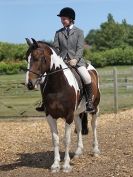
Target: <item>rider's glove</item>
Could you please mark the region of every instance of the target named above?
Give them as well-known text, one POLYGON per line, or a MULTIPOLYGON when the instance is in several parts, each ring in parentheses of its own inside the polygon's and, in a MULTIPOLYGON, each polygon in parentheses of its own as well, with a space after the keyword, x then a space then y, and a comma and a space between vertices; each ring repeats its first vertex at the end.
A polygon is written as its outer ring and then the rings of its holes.
POLYGON ((71 59, 69 62, 70 65, 72 66, 76 66, 77 62, 77 60, 75 59, 71 59))

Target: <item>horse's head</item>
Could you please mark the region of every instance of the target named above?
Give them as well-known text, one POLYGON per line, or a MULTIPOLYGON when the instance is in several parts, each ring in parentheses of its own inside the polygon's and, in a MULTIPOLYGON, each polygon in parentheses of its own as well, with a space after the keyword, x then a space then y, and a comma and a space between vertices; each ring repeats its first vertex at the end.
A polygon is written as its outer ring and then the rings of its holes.
POLYGON ((52 51, 46 44, 42 44, 38 42, 34 39, 32 37, 33 44, 27 37, 26 39, 27 43, 29 46, 29 48, 26 54, 26 58, 28 63, 28 66, 26 76, 26 85, 29 90, 33 90, 36 86, 36 85, 40 83, 42 79, 42 75, 46 72, 48 72, 50 68, 51 59, 52 51))

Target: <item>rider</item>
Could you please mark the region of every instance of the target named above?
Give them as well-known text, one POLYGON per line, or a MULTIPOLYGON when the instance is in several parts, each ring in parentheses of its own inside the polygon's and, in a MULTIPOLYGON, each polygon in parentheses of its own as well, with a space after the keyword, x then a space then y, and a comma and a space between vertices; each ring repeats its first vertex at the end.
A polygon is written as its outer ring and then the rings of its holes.
MULTIPOLYGON (((83 58, 83 57, 84 37, 83 32, 81 29, 77 28, 74 24, 75 16, 75 12, 72 8, 66 7, 67 8, 63 8, 57 16, 59 16, 63 25, 63 28, 62 28, 56 32, 54 40, 54 47, 59 51, 59 55, 62 57, 65 62, 69 62, 70 65, 76 67, 84 82, 87 98, 86 110, 89 112, 93 112, 94 110, 94 108, 92 100, 92 88, 91 77, 86 68, 86 64, 83 58)), ((44 102, 43 100, 41 107, 35 108, 39 111, 43 111, 44 109, 44 102)))

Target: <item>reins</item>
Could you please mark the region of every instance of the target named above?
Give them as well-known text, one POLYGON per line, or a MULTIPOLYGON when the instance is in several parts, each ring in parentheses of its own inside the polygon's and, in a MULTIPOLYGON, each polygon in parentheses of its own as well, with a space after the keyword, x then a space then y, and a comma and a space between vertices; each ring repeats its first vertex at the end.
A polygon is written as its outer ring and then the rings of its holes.
POLYGON ((40 78, 51 75, 64 70, 67 69, 71 68, 68 66, 68 67, 57 70, 46 74, 39 74, 29 69, 26 70, 38 76, 40 77, 38 78, 40 78))

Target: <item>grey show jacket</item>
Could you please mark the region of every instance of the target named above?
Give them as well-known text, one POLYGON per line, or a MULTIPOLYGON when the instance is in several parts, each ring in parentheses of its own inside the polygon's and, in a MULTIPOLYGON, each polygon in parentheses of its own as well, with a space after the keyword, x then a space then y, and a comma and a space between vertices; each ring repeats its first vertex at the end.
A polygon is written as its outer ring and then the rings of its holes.
POLYGON ((68 55, 70 59, 76 59, 78 61, 77 66, 86 66, 86 64, 83 58, 83 52, 84 42, 84 38, 83 31, 78 28, 75 26, 73 26, 73 27, 70 31, 68 36, 65 28, 61 28, 60 30, 56 31, 55 37, 54 40, 54 47, 59 51, 59 55, 63 58, 63 61, 66 57, 68 55))

